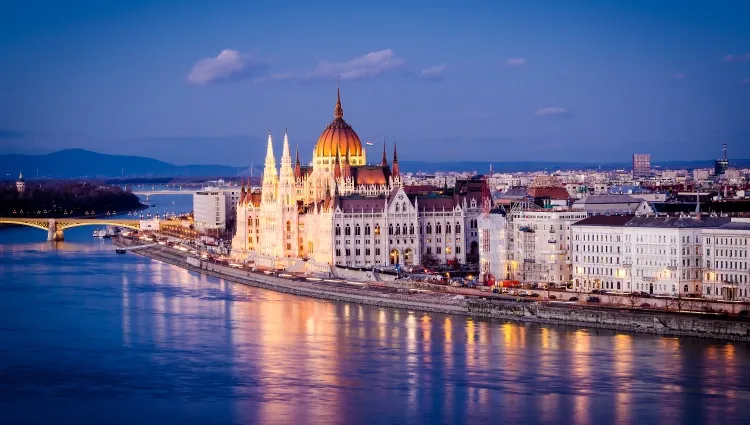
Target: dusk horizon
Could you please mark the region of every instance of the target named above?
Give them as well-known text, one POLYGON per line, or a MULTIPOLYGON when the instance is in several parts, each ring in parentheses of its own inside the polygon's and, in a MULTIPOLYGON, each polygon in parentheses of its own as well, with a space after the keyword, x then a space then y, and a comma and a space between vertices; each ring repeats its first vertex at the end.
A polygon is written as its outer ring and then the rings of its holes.
POLYGON ((633 153, 649 153, 655 161, 714 159, 721 156, 721 144, 728 143, 730 158, 750 158, 750 44, 744 17, 750 16, 750 6, 732 2, 709 6, 666 2, 640 7, 581 1, 563 6, 552 3, 534 6, 510 3, 462 8, 444 2, 431 8, 362 5, 315 8, 288 3, 214 8, 198 0, 178 10, 160 2, 134 2, 129 5, 92 6, 82 2, 47 2, 41 15, 30 2, 5 8, 0 18, 0 52, 9 64, 0 71, 0 154, 41 154, 74 147, 110 154, 146 156, 176 164, 214 163, 238 166, 263 157, 268 129, 281 141, 285 127, 306 162, 314 144, 332 116, 338 78, 346 118, 362 139, 373 140, 375 149, 397 142, 404 159, 434 162, 461 160, 604 162, 627 161, 633 153), (337 25, 324 24, 330 10, 335 10, 337 25))

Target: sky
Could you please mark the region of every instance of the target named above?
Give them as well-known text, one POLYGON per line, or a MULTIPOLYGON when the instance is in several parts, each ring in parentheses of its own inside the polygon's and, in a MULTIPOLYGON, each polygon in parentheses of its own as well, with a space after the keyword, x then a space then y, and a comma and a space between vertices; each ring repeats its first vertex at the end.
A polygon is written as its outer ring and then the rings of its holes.
POLYGON ((378 152, 367 158, 377 162, 382 144, 398 143, 399 159, 431 161, 629 161, 633 153, 651 153, 653 161, 709 159, 721 156, 721 144, 727 142, 730 159, 750 157, 750 1, 500 1, 314 1, 79 1, 6 0, 0 4, 0 153, 45 153, 68 148, 82 148, 105 153, 147 156, 178 164, 221 164, 239 166, 263 160, 269 128, 274 138, 279 158, 285 128, 306 162, 310 159, 315 141, 332 118, 338 77, 346 120, 363 140, 374 140, 378 152))

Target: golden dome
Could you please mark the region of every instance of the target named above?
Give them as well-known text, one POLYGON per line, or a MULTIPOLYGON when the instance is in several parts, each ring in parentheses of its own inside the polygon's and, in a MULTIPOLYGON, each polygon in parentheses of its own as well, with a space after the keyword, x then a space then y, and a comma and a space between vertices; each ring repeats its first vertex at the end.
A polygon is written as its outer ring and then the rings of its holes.
POLYGON ((363 156, 363 149, 360 139, 351 126, 344 121, 343 116, 343 110, 340 99, 340 92, 337 88, 337 101, 334 113, 334 120, 328 125, 319 138, 314 150, 315 157, 335 157, 337 153, 343 157, 348 152, 350 156, 363 156))

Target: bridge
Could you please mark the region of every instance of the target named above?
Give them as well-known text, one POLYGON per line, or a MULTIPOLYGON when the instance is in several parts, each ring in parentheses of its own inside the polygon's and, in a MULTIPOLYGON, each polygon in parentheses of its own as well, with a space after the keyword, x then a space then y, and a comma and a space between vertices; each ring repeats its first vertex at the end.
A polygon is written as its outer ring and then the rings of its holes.
POLYGON ((139 230, 141 229, 141 220, 113 219, 96 219, 74 218, 53 218, 49 219, 41 218, 14 218, 0 217, 0 224, 11 224, 28 226, 44 230, 48 232, 47 240, 52 241, 59 241, 64 240, 64 230, 70 228, 91 225, 105 225, 121 227, 139 230))

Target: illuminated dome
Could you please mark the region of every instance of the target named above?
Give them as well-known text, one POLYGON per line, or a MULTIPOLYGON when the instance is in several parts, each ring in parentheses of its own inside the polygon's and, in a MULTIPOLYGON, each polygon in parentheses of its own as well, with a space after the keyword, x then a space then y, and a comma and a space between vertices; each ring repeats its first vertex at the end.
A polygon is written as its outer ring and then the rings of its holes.
POLYGON ((337 101, 334 113, 334 120, 328 125, 319 138, 314 150, 315 157, 336 157, 337 153, 344 157, 348 151, 350 157, 364 157, 363 148, 359 137, 349 124, 346 123, 343 118, 343 109, 341 105, 340 93, 337 89, 337 101))

